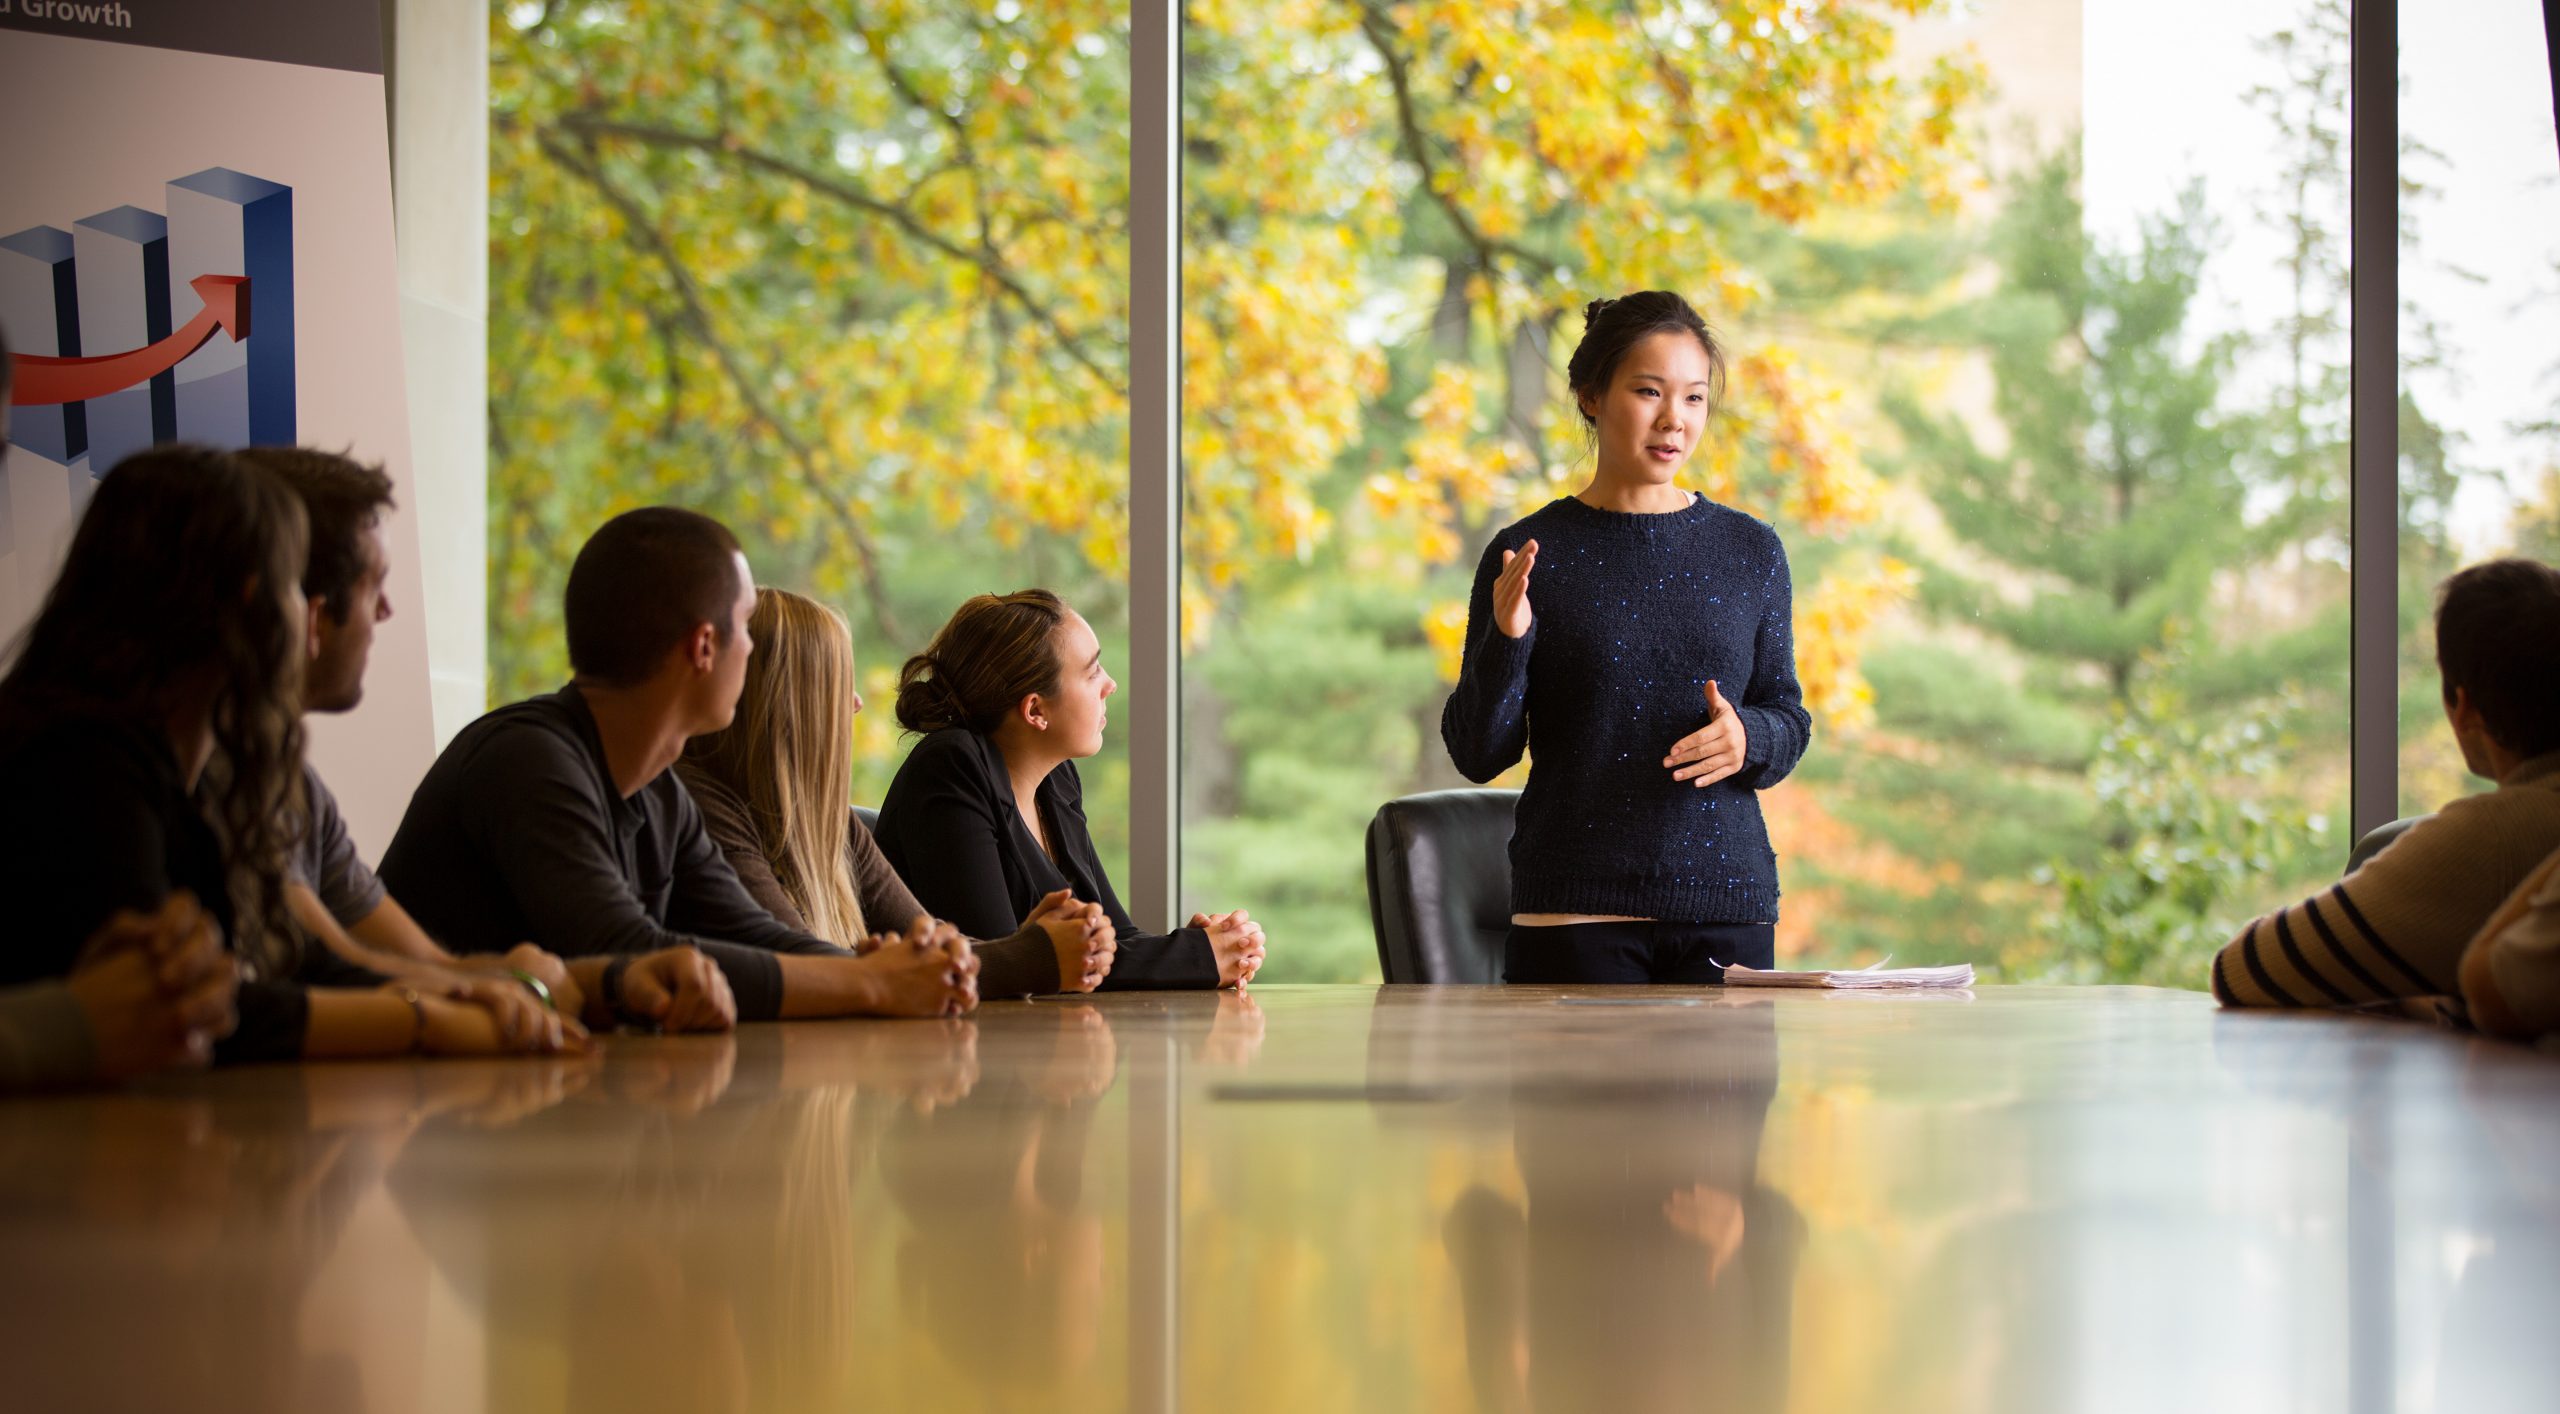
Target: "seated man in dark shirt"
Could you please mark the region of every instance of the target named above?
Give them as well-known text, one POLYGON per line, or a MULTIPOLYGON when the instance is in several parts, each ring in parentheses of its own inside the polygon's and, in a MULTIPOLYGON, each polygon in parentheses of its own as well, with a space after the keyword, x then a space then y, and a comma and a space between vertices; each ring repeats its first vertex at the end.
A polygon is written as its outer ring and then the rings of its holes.
MULTIPOLYGON (((705 832, 698 808, 671 770, 689 737, 726 727, 734 715, 752 642, 746 626, 754 601, 753 577, 735 538, 717 522, 687 510, 653 506, 611 519, 580 549, 565 590, 564 617, 573 680, 558 692, 497 709, 459 733, 428 772, 382 861, 381 876, 427 931, 461 952, 500 951, 526 940, 567 958, 644 954, 673 945, 697 945, 727 976, 742 1020, 865 1014, 916 1016, 954 1015, 974 1007, 976 961, 958 930, 925 918, 903 939, 862 955, 783 925, 750 898, 705 832)), ((620 978, 608 970, 603 986, 610 999, 620 978)))
MULTIPOLYGON (((302 768, 306 811, 298 844, 288 859, 287 901, 297 923, 338 963, 488 1007, 511 1037, 565 1019, 601 1026, 629 1020, 673 1031, 725 1030, 735 1023, 735 1007, 725 980, 708 959, 689 946, 660 949, 625 966, 613 1008, 600 993, 607 957, 582 958, 571 964, 522 942, 506 951, 457 958, 428 937, 359 855, 332 793, 307 759, 302 768)), ((393 506, 391 481, 383 471, 340 454, 299 447, 261 447, 234 454, 273 474, 296 494, 309 520, 310 545, 302 586, 308 607, 309 651, 301 689, 305 712, 344 713, 360 704, 375 628, 394 612, 384 587, 388 566, 379 517, 393 506)))

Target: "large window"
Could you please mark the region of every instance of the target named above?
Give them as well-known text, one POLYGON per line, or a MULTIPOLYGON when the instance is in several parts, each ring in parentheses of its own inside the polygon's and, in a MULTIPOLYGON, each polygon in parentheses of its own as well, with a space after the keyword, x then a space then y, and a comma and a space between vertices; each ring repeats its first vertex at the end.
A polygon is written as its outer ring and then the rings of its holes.
POLYGON ((2540 15, 2527 4, 2462 0, 2442 5, 2403 7, 2400 29, 2400 513, 2399 566, 2401 634, 2399 804, 2402 814, 2424 813, 2489 783, 2465 771, 2442 708, 2431 621, 2434 586, 2459 566, 2511 553, 2560 562, 2560 341, 2550 332, 2560 325, 2560 178, 2540 15))
MULTIPOLYGON (((1046 583, 1085 609, 1115 666, 1178 601, 1180 660, 1134 662, 1087 790, 1106 859, 1151 925, 1159 854, 1128 860, 1133 818, 1164 814, 1148 752, 1131 798, 1130 726, 1178 713, 1180 908, 1251 907, 1273 933, 1272 981, 1374 977, 1361 838, 1382 801, 1459 782, 1438 739, 1475 558, 1496 528, 1587 481, 1591 465, 1560 376, 1591 297, 1670 286, 1702 305, 1733 351, 1733 387, 1689 484, 1776 524, 1791 548, 1813 752, 1766 800, 1787 886, 1781 955, 1823 962, 1973 960, 1998 977, 2195 984, 2237 922, 2334 874, 2348 847, 2351 370, 2349 0, 1644 0, 1079 0, 721 7, 522 1, 493 10, 491 682, 501 700, 559 679, 558 584, 580 537, 616 508, 677 498, 735 522, 766 581, 816 591, 855 623, 867 692, 856 799, 876 801, 902 750, 888 710, 897 668, 968 593, 1046 583), (1132 326, 1132 231, 1154 242, 1167 201, 1179 231, 1177 335, 1132 326), (1152 96, 1169 79, 1131 25, 1179 27, 1178 198, 1153 177, 1152 96), (1178 384, 1179 499, 1128 468, 1154 462, 1162 380, 1178 384), (1132 508, 1179 511, 1179 576, 1131 554, 1132 508)), ((2427 591, 2452 566, 2493 553, 2555 551, 2552 300, 2560 299, 2560 189, 2530 6, 2412 11, 2404 28, 2400 513, 2401 616, 2400 809, 2420 811, 2465 788, 2435 706, 2427 591)))
POLYGON ((1468 577, 1490 532, 1590 477, 1560 375, 1588 299, 1651 286, 1686 291, 1735 351, 1731 395, 1686 484, 1777 524, 1795 561, 1799 660, 1817 740, 1798 776, 1765 796, 1787 886, 1781 955, 1833 962, 1974 960, 1999 976, 2195 984, 2234 924, 2336 868, 2346 807, 2346 40, 2344 3, 1621 6, 1594 4, 1192 4, 1185 45, 1186 897, 1253 903, 1274 929, 1273 978, 1371 976, 1360 831, 1383 799, 1456 783, 1436 726, 1458 659, 1468 577), (2158 74, 2176 68, 2185 97, 2163 104, 2158 74))
MULTIPOLYGON (((855 799, 876 804, 905 748, 890 716, 898 668, 968 594, 1046 584, 1086 612, 1115 660, 1126 646, 1128 60, 1125 3, 1011 0, 931 6, 633 4, 500 4, 493 11, 491 695, 500 702, 555 686, 567 671, 557 617, 561 582, 582 538, 613 511, 666 499, 717 513, 744 537, 760 581, 815 594, 853 623, 868 709, 860 718, 855 799)), ((1089 812, 1109 868, 1125 869, 1127 772, 1117 741, 1085 768, 1089 812)))

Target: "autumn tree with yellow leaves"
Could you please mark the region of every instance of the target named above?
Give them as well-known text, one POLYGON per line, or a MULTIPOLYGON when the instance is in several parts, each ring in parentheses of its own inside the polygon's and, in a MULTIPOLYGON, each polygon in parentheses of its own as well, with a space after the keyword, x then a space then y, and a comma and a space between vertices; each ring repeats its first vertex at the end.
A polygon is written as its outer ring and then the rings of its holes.
MULTIPOLYGON (((1810 705, 1832 724, 1861 715, 1860 634, 1906 581, 1868 535, 1880 488, 1855 449, 1835 355, 1885 271, 1821 251, 1942 215, 1968 172, 1959 135, 1981 77, 1962 62, 1908 63, 1896 36, 1925 0, 1197 0, 1184 8, 1182 392, 1187 854, 1193 877, 1275 921, 1274 975, 1356 975, 1369 967, 1358 829, 1381 798, 1445 779, 1430 726, 1453 659, 1466 567, 1490 530, 1580 481, 1589 466, 1559 375, 1586 300, 1642 287, 1686 291, 1735 350, 1730 400, 1688 474, 1698 490, 1779 524, 1799 562, 1799 652, 1810 705)), ((969 592, 1046 582, 1086 608, 1112 646, 1126 621, 1128 10, 1090 0, 774 0, 719 6, 552 2, 493 8, 492 690, 513 697, 559 678, 558 589, 578 542, 614 510, 665 499, 703 507, 741 530, 765 580, 811 589, 848 610, 872 686, 969 592)), ((866 731, 864 789, 875 799, 897 745, 866 731)), ((1113 797, 1107 756, 1089 793, 1113 797)))

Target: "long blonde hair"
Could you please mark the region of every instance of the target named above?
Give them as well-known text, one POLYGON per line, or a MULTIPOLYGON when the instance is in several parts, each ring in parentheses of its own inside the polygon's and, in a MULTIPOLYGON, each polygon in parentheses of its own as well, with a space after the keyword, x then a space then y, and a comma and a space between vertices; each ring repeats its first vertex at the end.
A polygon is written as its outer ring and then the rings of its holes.
POLYGON ((855 692, 851 634, 844 617, 826 605, 785 590, 759 587, 748 630, 754 642, 735 719, 727 729, 692 742, 686 757, 730 788, 746 805, 764 855, 779 883, 814 935, 848 945, 863 936, 864 922, 847 863, 855 692))

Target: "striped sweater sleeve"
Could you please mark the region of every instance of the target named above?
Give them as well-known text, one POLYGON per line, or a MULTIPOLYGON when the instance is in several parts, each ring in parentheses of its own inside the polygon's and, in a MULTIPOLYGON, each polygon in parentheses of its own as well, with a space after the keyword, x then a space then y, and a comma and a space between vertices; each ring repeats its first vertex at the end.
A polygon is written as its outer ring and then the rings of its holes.
POLYGON ((2354 874, 2306 900, 2252 921, 2215 957, 2211 974, 2212 993, 2227 1007, 2343 1007, 2384 1000, 2459 996, 2458 968, 2466 944, 2555 842, 2544 810, 2522 816, 2500 792, 2456 802, 2411 829, 2354 874))

